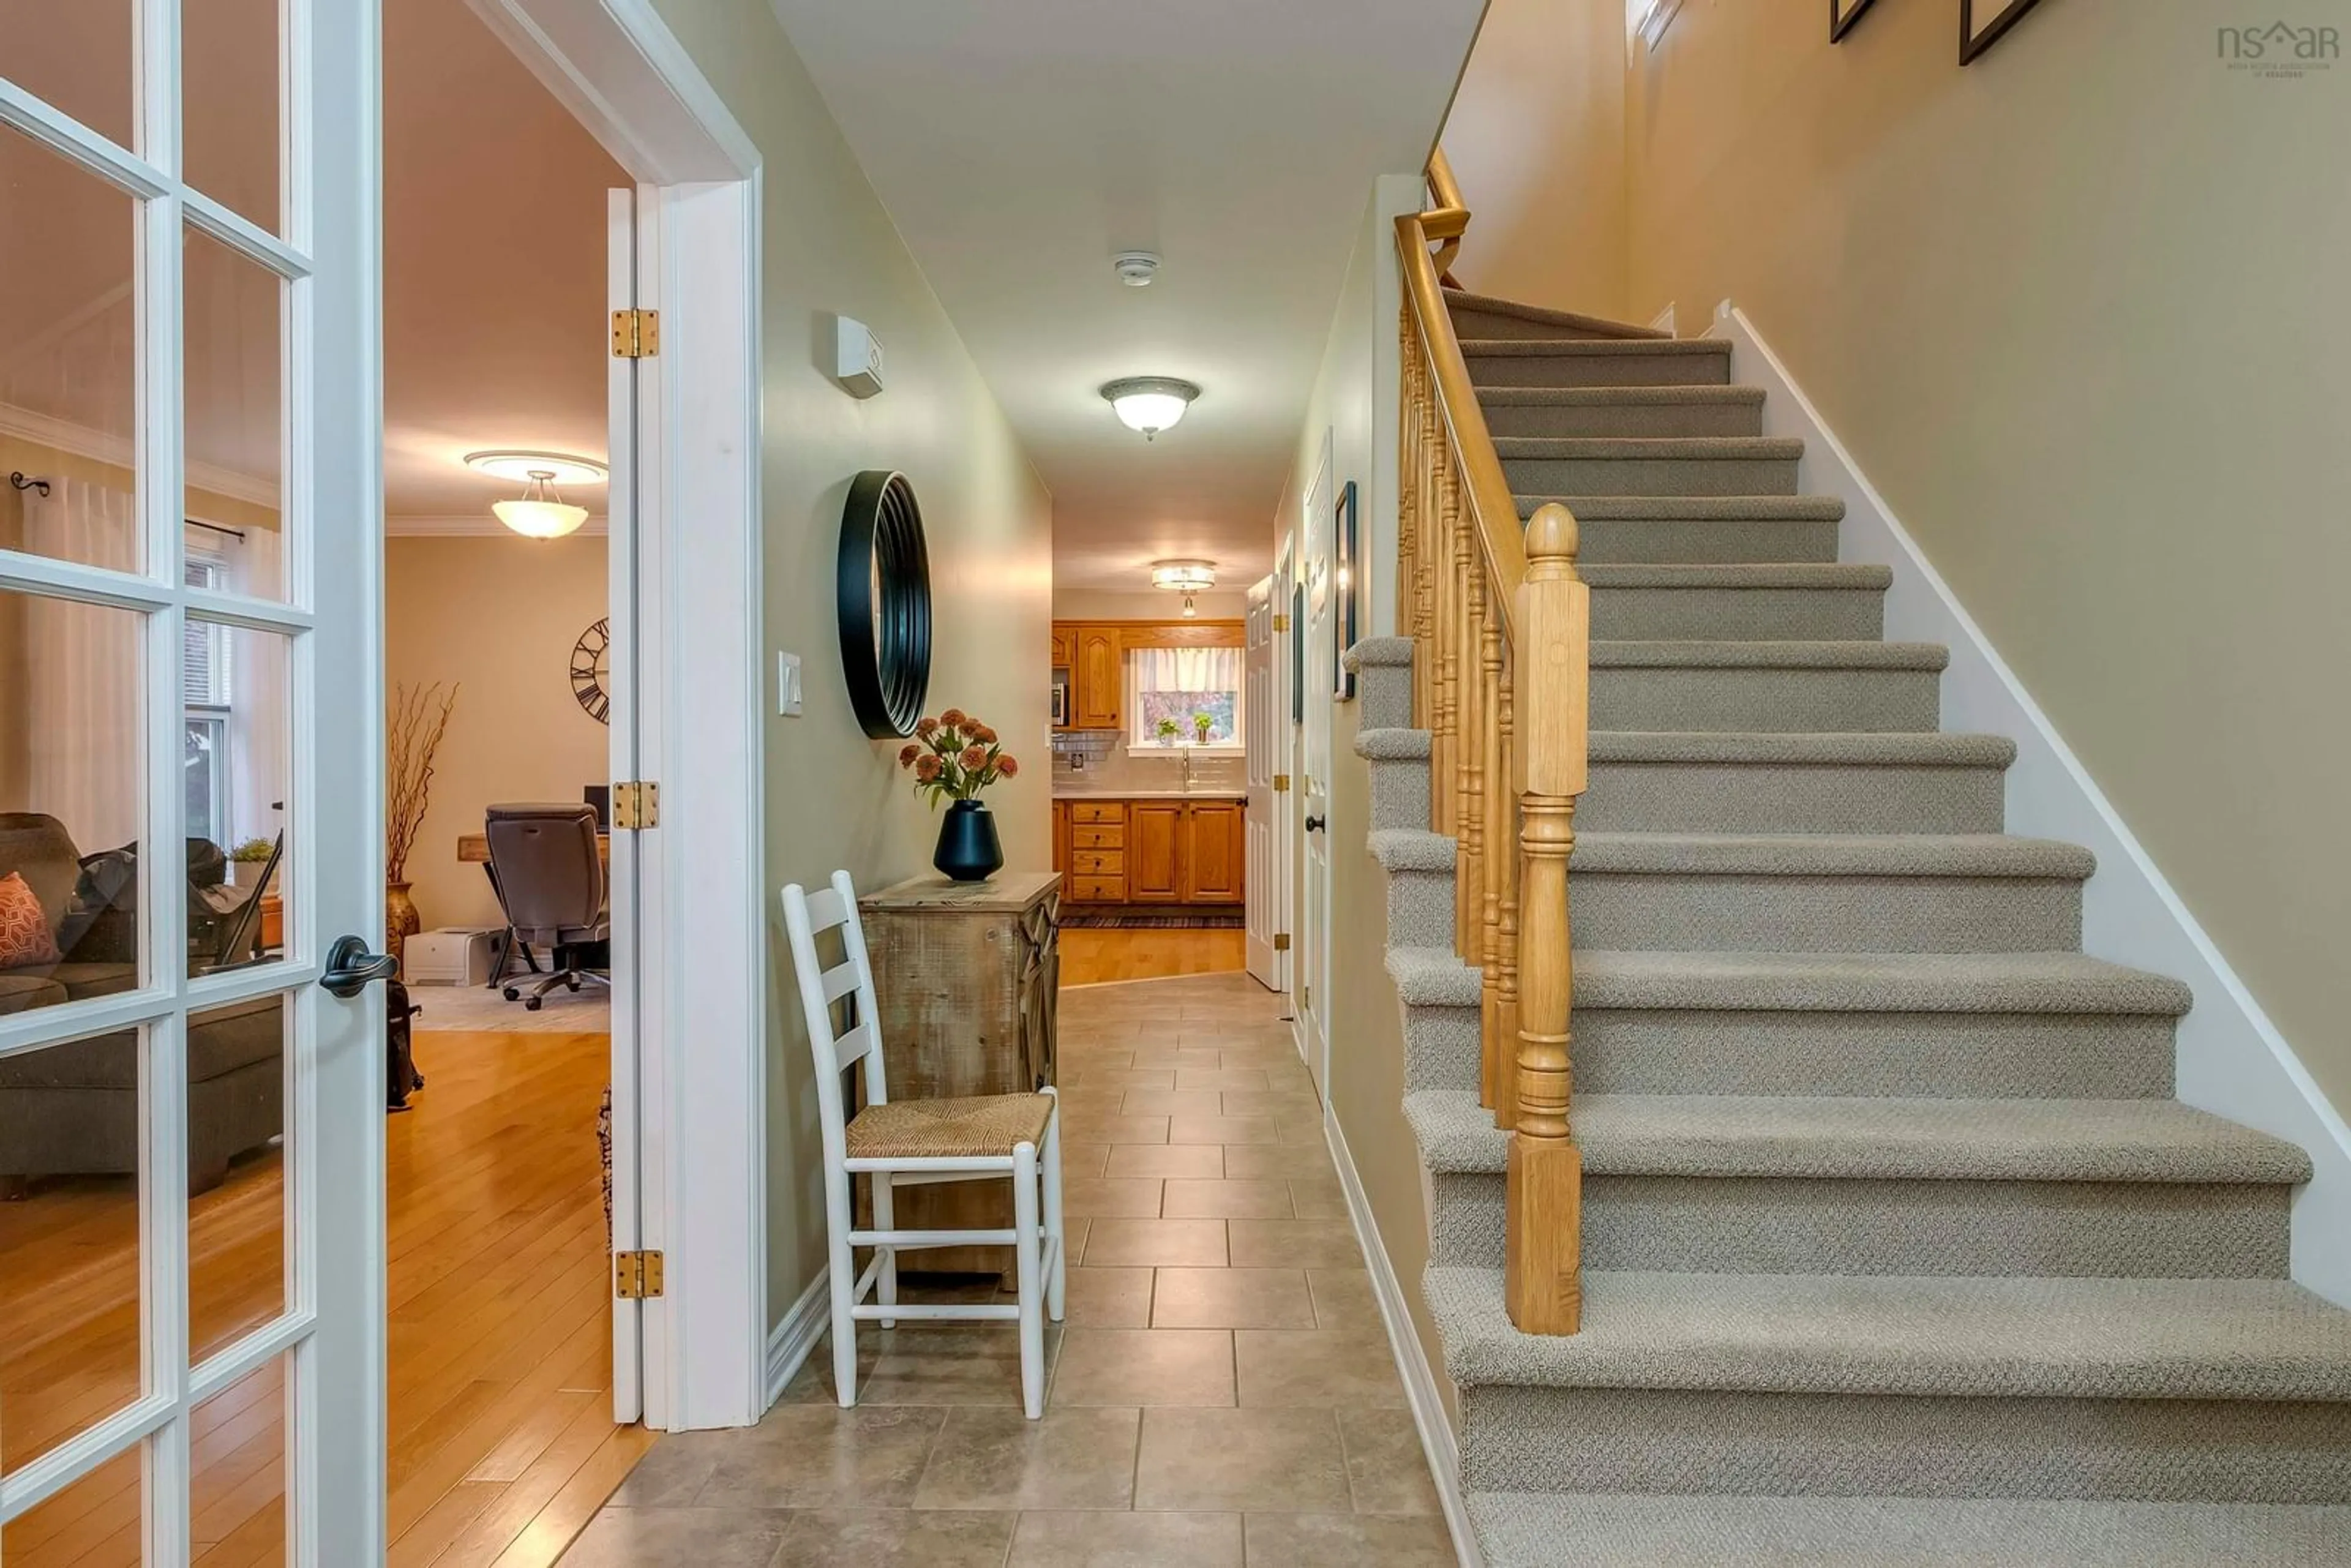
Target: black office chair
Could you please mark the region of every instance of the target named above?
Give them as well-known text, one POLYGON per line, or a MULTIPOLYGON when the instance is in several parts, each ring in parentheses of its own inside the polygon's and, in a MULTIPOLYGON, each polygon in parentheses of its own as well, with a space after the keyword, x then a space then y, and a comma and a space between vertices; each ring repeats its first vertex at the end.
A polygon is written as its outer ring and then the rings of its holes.
POLYGON ((539 978, 525 998, 520 979, 501 985, 506 1000, 524 1000, 528 1010, 539 1010, 545 996, 559 983, 577 992, 584 980, 609 985, 609 977, 582 966, 583 948, 610 942, 605 873, 600 854, 595 812, 586 804, 507 804, 488 807, 486 824, 493 881, 507 921, 507 951, 518 945, 546 946, 551 953, 550 971, 539 978))

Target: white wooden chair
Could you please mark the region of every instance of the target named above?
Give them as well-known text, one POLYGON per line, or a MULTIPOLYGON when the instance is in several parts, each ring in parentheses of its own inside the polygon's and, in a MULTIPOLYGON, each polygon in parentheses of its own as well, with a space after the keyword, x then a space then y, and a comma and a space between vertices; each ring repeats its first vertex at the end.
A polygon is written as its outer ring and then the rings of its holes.
POLYGON ((1065 1284, 1060 1124, 1056 1092, 897 1102, 889 1099, 873 980, 852 879, 836 870, 828 889, 810 894, 795 883, 782 889, 784 915, 815 1064, 823 1146, 833 1351, 838 1402, 844 1407, 856 1404, 856 1322, 877 1321, 886 1329, 901 1319, 1018 1320, 1024 1409, 1032 1421, 1043 1412, 1045 1378, 1044 1321, 1063 1318, 1065 1284), (928 1248, 1009 1244, 1016 1253, 1017 1303, 900 1303, 897 1293, 897 1254, 928 1248), (894 1187, 1002 1178, 1011 1181, 1015 1223, 1010 1229, 897 1229, 893 1222, 894 1187), (871 1176, 873 1229, 854 1228, 851 1177, 857 1173, 871 1176), (862 1061, 865 1105, 852 1117, 845 1113, 843 1073, 862 1061), (842 960, 826 968, 816 952, 819 933, 840 930, 842 960), (853 1247, 875 1249, 863 1273, 854 1273, 853 1247), (845 998, 854 1007, 844 1030, 836 1021, 836 1009, 845 998))

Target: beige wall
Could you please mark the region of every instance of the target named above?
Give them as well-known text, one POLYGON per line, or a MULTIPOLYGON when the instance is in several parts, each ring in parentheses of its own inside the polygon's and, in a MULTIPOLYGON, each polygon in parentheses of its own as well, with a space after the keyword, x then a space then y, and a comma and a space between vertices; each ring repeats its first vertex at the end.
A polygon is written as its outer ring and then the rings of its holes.
POLYGON ((1614 318, 1625 312, 1625 14, 1623 0, 1492 0, 1441 141, 1473 216, 1453 273, 1465 287, 1491 295, 1614 318))
POLYGON ((583 786, 609 779, 609 730, 579 706, 568 677, 571 651, 580 633, 608 614, 606 538, 575 536, 549 541, 507 537, 387 538, 385 548, 387 685, 457 684, 462 687, 435 767, 431 802, 406 870, 424 926, 499 925, 499 909, 480 867, 455 860, 456 837, 481 830, 486 807, 498 801, 578 801, 583 786))
MULTIPOLYGON (((2351 977, 2336 952, 2351 907, 2351 854, 2339 799, 2351 752, 2342 724, 2339 583, 2351 572, 2351 470, 2342 459, 2344 410, 2351 405, 2351 319, 2335 306, 2351 242, 2340 150, 2351 141, 2351 82, 2342 66, 2294 81, 2230 71, 2217 57, 2216 25, 2250 20, 2197 0, 2046 0, 1973 67, 1957 66, 1953 0, 1887 0, 1833 48, 1818 0, 1689 0, 1657 48, 1631 66, 1625 104, 1627 316, 1639 320, 1672 302, 1684 332, 1702 331, 1716 300, 1740 304, 2063 735, 2336 1105, 2351 1104, 2351 977)), ((1551 253, 1560 289, 1600 264, 1573 245, 1551 253)), ((1489 40, 1518 13, 1546 11, 1552 0, 1497 0, 1489 40)), ((1525 161, 1580 167, 1583 152, 1532 143, 1525 161)), ((1482 42, 1472 78, 1502 76, 1482 42)))
MULTIPOLYGON (((1353 752, 1360 705, 1332 703, 1310 660, 1308 701, 1329 705, 1332 730, 1325 833, 1331 849, 1332 980, 1325 1009, 1331 1037, 1331 1069, 1324 1092, 1348 1145, 1384 1249, 1430 1363, 1442 1369, 1442 1349, 1419 1290, 1429 1252, 1428 1207, 1416 1140, 1403 1113, 1403 1015, 1386 968, 1386 876, 1364 846, 1370 822, 1369 768, 1353 752)), ((1334 492, 1351 478, 1359 486, 1358 517, 1364 572, 1365 634, 1386 631, 1382 606, 1392 601, 1396 508, 1395 339, 1398 298, 1392 214, 1417 207, 1421 191, 1415 176, 1381 179, 1367 205, 1274 528, 1277 550, 1283 530, 1299 528, 1329 432, 1334 492)), ((1294 791, 1279 799, 1298 812, 1305 797, 1294 791)), ((1290 868, 1302 880, 1302 860, 1290 868)))
MULTIPOLYGON (((1052 617, 1061 620, 1131 620, 1165 621, 1181 618, 1181 596, 1155 590, 1129 592, 1056 589, 1052 598, 1052 617)), ((1194 595, 1198 618, 1240 620, 1247 613, 1247 583, 1236 581, 1233 587, 1194 595)), ((1249 582, 1264 573, 1259 571, 1249 574, 1249 582)))
MULTIPOLYGON (((869 887, 926 871, 937 825, 895 766, 896 745, 866 739, 852 719, 840 669, 832 587, 840 511, 852 478, 864 468, 893 467, 907 473, 924 508, 933 580, 935 635, 929 710, 956 705, 990 721, 1028 769, 989 795, 1011 867, 1046 868, 1050 862, 1048 750, 1051 502, 956 332, 864 178, 801 63, 762 0, 656 0, 663 15, 764 157, 766 616, 768 643, 805 657, 806 716, 767 720, 767 882, 820 883, 838 866, 869 887), (867 402, 850 398, 823 372, 820 351, 836 312, 864 321, 889 348, 890 389, 867 402)), ((812 1071, 780 925, 769 932, 769 1312, 779 1318, 824 1262, 824 1230, 812 1071)))

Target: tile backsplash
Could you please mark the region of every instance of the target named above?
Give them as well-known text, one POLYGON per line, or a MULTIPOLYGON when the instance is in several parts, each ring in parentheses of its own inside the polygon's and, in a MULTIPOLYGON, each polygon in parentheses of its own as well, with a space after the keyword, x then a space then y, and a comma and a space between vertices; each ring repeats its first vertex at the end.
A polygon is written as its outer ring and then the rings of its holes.
MULTIPOLYGON (((1052 782, 1056 791, 1086 790, 1115 793, 1123 789, 1154 790, 1183 788, 1185 748, 1129 750, 1120 731, 1062 731, 1052 736, 1052 782)), ((1194 754, 1191 777, 1194 789, 1242 790, 1247 781, 1246 758, 1238 753, 1194 754)))

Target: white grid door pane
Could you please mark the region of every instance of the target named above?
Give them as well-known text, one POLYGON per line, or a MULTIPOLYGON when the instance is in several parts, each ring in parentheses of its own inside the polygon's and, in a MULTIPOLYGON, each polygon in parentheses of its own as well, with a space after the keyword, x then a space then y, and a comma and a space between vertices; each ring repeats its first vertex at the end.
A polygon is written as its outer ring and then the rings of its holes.
POLYGON ((0 1562, 107 1560, 184 1568, 206 1547, 234 1542, 240 1560, 362 1565, 382 1554, 382 994, 330 995, 317 985, 335 936, 382 941, 377 0, 0 0, 0 194, 47 192, 44 222, 0 225, 0 424, 14 480, 0 495, 0 1562), (74 1312, 34 1291, 63 1237, 81 1247, 74 1312), (45 632, 39 669, 24 656, 27 630, 45 632))

